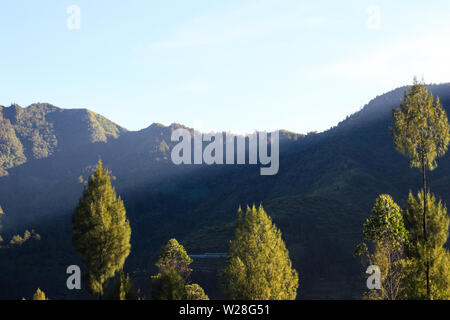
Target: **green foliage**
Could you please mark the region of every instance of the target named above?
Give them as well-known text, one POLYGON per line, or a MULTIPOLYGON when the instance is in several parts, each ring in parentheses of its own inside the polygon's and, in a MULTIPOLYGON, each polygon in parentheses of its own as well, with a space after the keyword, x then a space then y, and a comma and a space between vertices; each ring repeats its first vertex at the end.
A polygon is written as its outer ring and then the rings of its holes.
POLYGON ((55 152, 58 145, 58 139, 52 122, 47 118, 48 114, 56 111, 56 108, 48 104, 34 104, 28 108, 24 109, 17 105, 11 106, 9 111, 10 113, 9 117, 14 124, 14 128, 18 137, 23 145, 27 158, 38 159, 46 158, 47 157, 55 152))
MULTIPOLYGON (((86 112, 60 109, 47 116, 48 124, 54 127, 58 140, 58 154, 36 162, 27 152, 28 164, 14 169, 14 175, 0 179, 0 202, 8 212, 7 225, 15 224, 18 231, 33 227, 43 235, 42 243, 28 241, 24 246, 1 250, 0 265, 1 282, 11 290, 0 292, 0 298, 21 298, 24 292, 34 292, 38 286, 44 286, 56 298, 81 298, 77 290, 68 291, 60 284, 65 282, 64 268, 78 260, 71 249, 71 224, 65 217, 73 211, 73 204, 79 197, 79 186, 74 183, 83 170, 100 156, 116 174, 127 209, 127 215, 133 223, 133 259, 127 258, 127 270, 145 269, 148 265, 148 257, 158 254, 161 246, 167 242, 169 235, 181 240, 186 249, 198 252, 227 252, 229 240, 234 234, 235 208, 241 203, 263 202, 265 208, 283 234, 294 268, 301 273, 301 298, 332 298, 343 299, 360 297, 364 286, 358 261, 349 254, 361 239, 361 227, 380 191, 390 193, 396 200, 406 202, 408 190, 416 188, 417 170, 409 170, 392 146, 392 139, 386 127, 391 120, 393 106, 399 105, 405 91, 405 86, 376 98, 365 107, 331 130, 280 145, 280 161, 283 167, 276 177, 260 178, 257 166, 235 166, 203 167, 195 172, 186 166, 153 166, 153 156, 162 156, 148 151, 156 149, 163 138, 170 146, 171 127, 160 126, 120 136, 118 140, 108 139, 107 143, 88 144, 86 112), (36 261, 40 261, 40 269, 29 268, 36 261), (152 225, 152 235, 148 234, 148 225, 152 225), (191 245, 186 241, 188 237, 195 240, 191 245), (79 147, 83 141, 87 147, 79 147)), ((441 196, 445 202, 449 202, 450 162, 444 158, 438 169, 431 173, 433 191, 441 196)), ((206 289, 211 298, 222 298, 214 286, 216 277, 194 272, 192 278, 206 289)), ((444 107, 450 107, 450 85, 429 86, 435 97, 439 96, 444 107)), ((17 133, 28 153, 31 149, 24 138, 17 133)))
POLYGON ((235 239, 231 241, 226 267, 222 272, 224 292, 229 298, 239 300, 294 300, 297 294, 298 282, 298 273, 293 269, 289 254, 281 237, 281 233, 261 206, 257 209, 254 205, 252 208, 248 207, 245 215, 239 207, 236 224, 235 239))
POLYGON ((115 139, 119 136, 122 129, 104 117, 87 109, 87 113, 89 121, 89 131, 91 138, 91 142, 107 142, 110 137, 115 139))
POLYGON ((419 82, 415 79, 414 84, 411 88, 405 95, 400 108, 394 110, 393 117, 395 128, 391 130, 395 145, 398 151, 408 156, 410 160, 410 166, 421 168, 423 164, 426 169, 433 170, 437 165, 435 159, 444 155, 447 150, 450 139, 448 120, 446 111, 443 108, 439 99, 434 100, 433 96, 428 90, 425 84, 419 82))
POLYGON ((209 300, 209 298, 205 293, 203 289, 197 284, 188 284, 190 285, 186 285, 186 300, 209 300))
POLYGON ((197 284, 184 284, 193 270, 188 267, 193 261, 188 255, 185 249, 175 238, 169 240, 167 244, 162 247, 160 253, 159 257, 156 263, 159 272, 156 276, 152 277, 152 299, 157 300, 179 300, 183 299, 190 300, 209 300, 203 289, 197 284))
POLYGON ((384 300, 383 294, 382 294, 381 290, 370 290, 368 291, 363 293, 362 300, 384 300))
POLYGON ((114 276, 115 273, 123 267, 125 260, 130 252, 130 244, 131 230, 123 202, 116 194, 115 189, 111 186, 110 173, 104 168, 100 160, 94 174, 89 179, 88 186, 84 188, 83 194, 72 216, 73 232, 72 238, 73 246, 82 259, 88 270, 88 275, 87 279, 90 285, 90 290, 93 294, 101 296, 104 289, 103 287, 106 280, 114 276))
POLYGON ((106 299, 113 300, 140 300, 140 290, 135 290, 132 282, 129 275, 124 273, 122 269, 116 276, 114 280, 114 284, 111 292, 107 294, 106 299))
MULTIPOLYGON (((432 247, 443 247, 447 241, 448 237, 449 218, 447 214, 447 209, 445 205, 433 195, 428 192, 426 199, 428 209, 427 212, 427 232, 429 236, 427 240, 427 246, 432 247)), ((425 241, 421 221, 421 211, 423 207, 423 191, 419 191, 417 196, 417 200, 411 192, 409 194, 405 216, 405 220, 407 228, 410 234, 411 244, 410 251, 412 255, 416 255, 417 245, 421 244, 425 245, 425 241)))
POLYGON ((25 230, 23 237, 19 235, 14 235, 10 241, 9 244, 14 246, 15 245, 19 245, 19 246, 23 244, 32 238, 32 239, 36 240, 40 240, 41 238, 39 234, 37 234, 33 229, 31 232, 27 230, 25 230))
POLYGON ((33 297, 33 300, 48 300, 48 299, 43 291, 38 288, 35 293, 33 297))
MULTIPOLYGON (((450 139, 449 125, 446 111, 443 108, 439 99, 435 100, 424 83, 418 83, 415 77, 413 87, 407 92, 399 109, 395 109, 393 113, 393 118, 395 126, 391 131, 397 150, 409 157, 411 167, 416 167, 420 168, 422 172, 423 192, 423 198, 428 191, 426 181, 426 170, 433 170, 437 167, 436 158, 442 156, 446 153, 450 139)), ((432 299, 431 286, 431 267, 427 245, 421 249, 424 249, 423 261, 425 265, 426 289, 426 295, 428 299, 432 299)), ((422 220, 417 226, 421 226, 423 231, 423 238, 425 243, 428 243, 427 210, 427 205, 428 201, 423 201, 422 220)))
POLYGON ((184 247, 175 239, 170 239, 166 245, 161 248, 160 254, 156 264, 159 270, 159 273, 164 273, 168 271, 176 271, 186 280, 189 276, 192 271, 189 267, 193 260, 189 257, 184 247))
POLYGON ((403 292, 402 279, 404 257, 404 247, 408 240, 408 233, 406 229, 400 207, 394 201, 390 195, 381 195, 376 199, 371 215, 364 224, 364 240, 370 242, 372 251, 365 242, 358 245, 354 256, 361 256, 366 267, 370 265, 375 265, 379 267, 381 272, 381 289, 378 291, 370 291, 364 294, 364 299, 372 299, 377 300, 381 299, 396 300, 402 297, 403 292))
POLYGON ((369 241, 379 241, 394 248, 402 247, 407 239, 407 231, 405 227, 402 213, 400 208, 394 201, 390 195, 385 194, 379 196, 376 200, 372 210, 371 216, 368 218, 364 224, 364 240, 369 241))
POLYGON ((0 168, 7 169, 11 168, 18 165, 22 164, 26 161, 26 157, 24 153, 23 145, 22 144, 16 135, 14 128, 11 123, 8 119, 2 119, 1 114, 0 115, 0 168))
POLYGON ((427 193, 426 199, 427 205, 427 237, 425 241, 422 223, 422 218, 424 201, 423 192, 419 192, 416 199, 410 192, 405 217, 405 222, 410 235, 410 244, 408 248, 408 259, 405 263, 405 275, 404 280, 408 299, 427 299, 426 274, 426 270, 427 263, 430 267, 430 287, 431 299, 450 299, 450 268, 449 270, 450 254, 443 246, 447 243, 449 223, 450 219, 447 214, 447 210, 444 204, 436 199, 434 195, 427 193))
POLYGON ((187 293, 184 279, 182 277, 179 273, 173 270, 169 270, 159 274, 152 279, 152 300, 185 300, 187 296, 187 293))
POLYGON ((25 108, 13 104, 8 108, 0 107, 0 176, 9 174, 6 170, 20 165, 31 159, 43 159, 55 154, 59 150, 66 147, 97 142, 106 142, 110 139, 117 139, 125 130, 100 115, 88 110, 63 110, 46 103, 38 103, 25 108))

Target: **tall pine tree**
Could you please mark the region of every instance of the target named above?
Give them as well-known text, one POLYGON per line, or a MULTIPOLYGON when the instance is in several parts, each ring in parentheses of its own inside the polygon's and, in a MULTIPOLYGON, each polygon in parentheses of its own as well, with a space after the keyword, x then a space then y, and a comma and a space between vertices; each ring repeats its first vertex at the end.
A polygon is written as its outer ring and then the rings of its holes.
POLYGON ((405 215, 405 223, 409 233, 408 259, 405 265, 405 269, 404 282, 406 290, 406 298, 411 299, 422 299, 429 298, 435 300, 450 299, 450 254, 444 247, 449 235, 449 223, 450 219, 447 214, 447 209, 441 201, 437 201, 435 197, 428 192, 426 197, 427 207, 427 232, 428 236, 425 238, 421 227, 423 202, 424 202, 423 193, 419 192, 416 199, 410 192, 405 215), (426 283, 426 268, 429 267, 429 293, 426 283), (423 262, 428 261, 428 265, 423 262))
POLYGON ((72 216, 73 232, 72 241, 75 249, 88 269, 87 278, 89 285, 89 289, 91 293, 100 297, 103 295, 105 282, 110 278, 114 276, 117 271, 122 269, 125 261, 130 252, 130 244, 131 230, 123 202, 116 194, 115 189, 111 186, 110 173, 103 166, 102 161, 99 161, 95 172, 89 179, 88 184, 85 188, 82 196, 72 216))
POLYGON ((231 241, 226 267, 222 272, 224 292, 228 298, 238 300, 294 300, 297 294, 298 282, 298 274, 292 267, 288 251, 282 238, 281 233, 261 206, 258 208, 254 207, 247 207, 245 215, 239 207, 236 224, 235 239, 231 241))
MULTIPOLYGON (((437 167, 436 158, 442 156, 446 153, 450 139, 449 125, 447 115, 440 102, 439 97, 435 100, 424 83, 419 83, 415 77, 414 83, 410 90, 406 92, 400 108, 394 109, 393 114, 393 119, 395 127, 390 129, 393 137, 395 145, 398 151, 408 156, 410 165, 412 167, 420 168, 422 175, 423 191, 423 198, 428 191, 426 175, 426 170, 433 170, 437 167)), ((424 240, 426 245, 429 235, 427 232, 427 201, 423 201, 423 206, 421 223, 424 240)), ((430 262, 425 254, 425 273, 427 292, 427 297, 431 299, 430 274, 430 262)), ((429 250, 425 246, 424 251, 429 250)))

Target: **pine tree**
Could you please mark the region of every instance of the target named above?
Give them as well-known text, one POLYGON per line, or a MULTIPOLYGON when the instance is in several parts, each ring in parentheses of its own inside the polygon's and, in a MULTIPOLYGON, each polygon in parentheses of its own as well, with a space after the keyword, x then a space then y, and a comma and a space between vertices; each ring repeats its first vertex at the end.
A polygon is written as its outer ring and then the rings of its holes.
MULTIPOLYGON (((393 110, 393 120, 396 128, 391 128, 391 132, 397 150, 409 157, 410 167, 421 168, 423 188, 423 197, 428 191, 427 187, 426 170, 433 170, 437 167, 436 158, 442 156, 446 153, 450 139, 448 120, 447 115, 440 102, 439 97, 435 100, 424 83, 419 83, 415 77, 413 86, 405 95, 400 108, 393 110)), ((423 204, 422 218, 421 222, 423 235, 425 242, 429 236, 427 232, 427 200, 423 204)), ((427 297, 431 299, 430 276, 430 261, 425 260, 425 271, 427 290, 427 297)), ((429 248, 424 248, 425 252, 429 248)))
POLYGON ((140 290, 135 290, 135 289, 129 275, 125 274, 122 269, 115 277, 113 286, 111 290, 104 295, 107 300, 140 300, 140 290))
POLYGON ((381 272, 381 289, 378 291, 371 291, 364 296, 370 299, 377 299, 396 300, 401 298, 403 293, 402 279, 404 258, 405 260, 404 248, 408 239, 408 233, 405 227, 402 213, 400 208, 389 195, 380 195, 376 200, 372 210, 371 215, 364 224, 364 229, 363 233, 365 241, 370 243, 371 251, 365 242, 357 246, 355 256, 359 256, 363 258, 363 265, 367 266, 371 265, 375 265, 379 267, 381 272))
POLYGON ((185 300, 187 296, 187 293, 184 279, 182 277, 179 273, 173 270, 169 270, 159 274, 155 277, 153 277, 152 286, 152 300, 185 300))
POLYGON ((189 277, 192 271, 189 267, 193 260, 189 257, 184 247, 175 239, 170 239, 166 245, 161 248, 160 254, 156 264, 160 273, 164 273, 171 270, 179 273, 184 279, 186 281, 189 277))
POLYGON ((33 300, 48 300, 48 299, 43 291, 42 291, 38 288, 35 293, 33 297, 33 300))
POLYGON ((405 222, 410 235, 410 240, 408 250, 408 259, 405 265, 405 275, 404 280, 408 299, 450 299, 450 254, 444 247, 449 235, 448 229, 450 219, 447 214, 447 210, 445 206, 441 201, 437 201, 434 195, 427 193, 426 201, 427 203, 427 237, 425 239, 421 224, 422 219, 423 197, 423 192, 418 192, 417 200, 410 192, 405 217, 405 222), (427 287, 426 268, 429 267, 429 293, 427 287), (429 264, 424 264, 425 260, 429 264))
POLYGON ((184 247, 174 238, 169 240, 167 244, 162 247, 156 265, 158 268, 158 274, 152 277, 152 299, 159 300, 177 300, 181 299, 194 300, 209 300, 203 289, 197 284, 186 284, 192 271, 188 266, 194 261, 189 256, 184 247), (179 278, 181 277, 183 285, 182 289, 179 278), (171 289, 175 292, 170 292, 171 289))
POLYGON ((75 249, 82 259, 88 270, 86 279, 89 284, 89 289, 91 293, 100 297, 103 295, 105 282, 110 278, 114 276, 117 271, 121 270, 130 251, 130 244, 131 230, 123 202, 116 194, 115 189, 111 186, 110 173, 104 168, 100 160, 94 174, 90 177, 87 185, 72 217, 73 231, 72 241, 75 249))
POLYGON ((197 284, 188 284, 190 285, 186 285, 185 290, 186 288, 186 300, 209 300, 209 298, 201 287, 197 284))
POLYGON ((253 205, 252 209, 248 206, 245 215, 239 207, 236 224, 235 239, 231 241, 227 261, 227 266, 222 272, 223 286, 224 292, 228 298, 238 300, 294 300, 297 294, 298 282, 298 274, 292 267, 291 261, 280 232, 262 207, 257 208, 253 205))

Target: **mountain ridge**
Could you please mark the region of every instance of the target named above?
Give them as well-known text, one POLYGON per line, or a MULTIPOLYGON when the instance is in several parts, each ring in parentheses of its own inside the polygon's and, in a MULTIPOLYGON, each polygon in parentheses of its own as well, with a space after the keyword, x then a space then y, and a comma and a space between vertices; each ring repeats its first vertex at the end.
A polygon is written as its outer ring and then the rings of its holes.
MULTIPOLYGON (((421 187, 419 170, 409 168, 407 159, 396 151, 389 132, 392 108, 399 106, 403 93, 409 87, 402 87, 371 100, 366 106, 329 130, 316 134, 296 135, 280 144, 280 170, 276 176, 259 176, 259 166, 193 166, 177 166, 171 163, 169 150, 173 144, 170 140, 171 128, 155 124, 139 131, 128 131, 101 143, 88 143, 55 152, 47 157, 32 160, 8 169, 9 175, 0 178, 0 203, 6 213, 4 231, 10 233, 33 227, 43 238, 29 257, 21 256, 17 259, 29 259, 30 263, 42 256, 52 256, 53 260, 44 262, 40 270, 50 279, 46 283, 52 296, 65 295, 56 283, 64 283, 65 279, 53 280, 51 272, 73 263, 76 258, 70 243, 70 216, 99 157, 114 176, 113 182, 119 195, 123 197, 132 229, 132 253, 127 262, 127 270, 134 273, 144 269, 143 282, 151 274, 155 257, 161 245, 174 236, 191 252, 225 252, 232 234, 237 207, 262 203, 281 231, 294 263, 302 278, 301 297, 317 298, 315 291, 323 279, 340 294, 336 298, 360 297, 363 281, 359 263, 352 256, 354 246, 361 241, 361 225, 369 214, 374 200, 379 194, 388 193, 402 206, 406 200, 409 190, 416 191, 421 187)), ((429 187, 446 202, 450 203, 450 154, 438 160, 438 168, 429 174, 429 187)), ((43 286, 33 278, 17 271, 14 280, 19 295, 28 286, 43 286)), ((446 110, 450 109, 450 84, 429 87, 435 96, 439 95, 446 110)), ((211 297, 220 297, 215 287, 204 282, 216 283, 215 274, 194 273, 202 286, 208 288, 211 297)), ((0 258, 0 270, 8 270, 9 264, 2 266, 0 258)), ((0 278, 0 283, 11 280, 0 278)), ((9 255, 4 261, 12 261, 9 255)), ((88 132, 84 141, 91 137, 88 132)))
POLYGON ((63 109, 47 103, 36 103, 24 108, 14 104, 9 107, 0 106, 0 174, 6 175, 8 169, 24 163, 30 159, 35 160, 46 158, 61 149, 80 146, 88 143, 105 142, 111 139, 116 139, 128 130, 119 126, 102 116, 87 109, 63 109))

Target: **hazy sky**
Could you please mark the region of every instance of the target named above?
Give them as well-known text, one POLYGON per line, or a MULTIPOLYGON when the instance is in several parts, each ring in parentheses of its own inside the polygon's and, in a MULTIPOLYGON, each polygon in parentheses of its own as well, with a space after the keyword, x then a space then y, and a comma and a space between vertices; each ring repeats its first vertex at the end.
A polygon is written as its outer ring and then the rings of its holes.
POLYGON ((450 82, 450 1, 315 1, 281 0, 254 1, 238 0, 158 0, 126 1, 0 0, 0 104, 7 105, 13 102, 26 106, 35 102, 48 102, 64 108, 88 108, 105 116, 130 130, 142 129, 155 122, 166 124, 177 122, 205 131, 228 130, 239 133, 263 130, 287 129, 298 132, 322 131, 336 124, 378 95, 411 82, 414 75, 423 76, 428 83, 450 82), (80 9, 79 30, 76 7, 80 9), (70 5, 76 5, 75 10, 67 11, 70 5))

